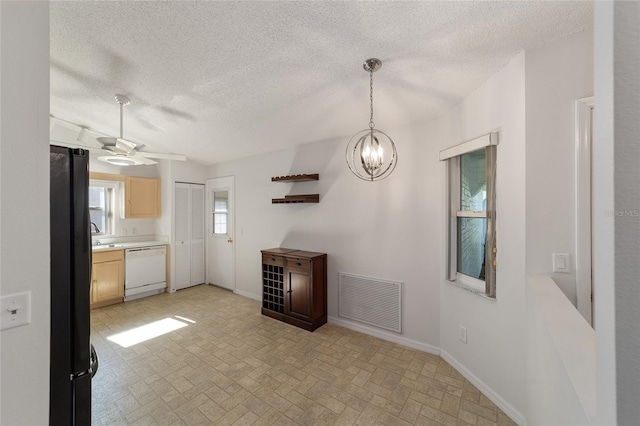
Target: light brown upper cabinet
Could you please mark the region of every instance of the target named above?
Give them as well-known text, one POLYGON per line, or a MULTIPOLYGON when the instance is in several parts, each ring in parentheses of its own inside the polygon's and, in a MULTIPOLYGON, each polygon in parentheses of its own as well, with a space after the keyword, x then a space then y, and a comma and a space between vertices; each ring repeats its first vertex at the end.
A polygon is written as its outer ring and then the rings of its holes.
POLYGON ((159 179, 126 176, 125 181, 125 195, 124 218, 160 218, 161 214, 161 184, 159 179))

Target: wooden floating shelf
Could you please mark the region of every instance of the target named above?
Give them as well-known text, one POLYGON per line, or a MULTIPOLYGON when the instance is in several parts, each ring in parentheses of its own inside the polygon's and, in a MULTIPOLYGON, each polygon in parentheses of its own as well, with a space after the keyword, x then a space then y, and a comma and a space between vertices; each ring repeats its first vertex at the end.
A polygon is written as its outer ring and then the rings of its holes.
POLYGON ((272 199, 272 204, 277 204, 300 203, 319 203, 319 194, 307 194, 303 195, 288 195, 283 198, 276 198, 272 199))
POLYGON ((315 181, 319 180, 319 174, 299 174, 295 175, 291 175, 274 177, 270 178, 272 182, 292 182, 311 181, 315 181))

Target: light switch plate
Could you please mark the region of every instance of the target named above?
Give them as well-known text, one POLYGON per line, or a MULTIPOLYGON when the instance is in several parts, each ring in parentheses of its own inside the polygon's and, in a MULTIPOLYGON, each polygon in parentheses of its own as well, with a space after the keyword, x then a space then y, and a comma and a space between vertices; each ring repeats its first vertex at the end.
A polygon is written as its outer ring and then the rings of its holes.
POLYGON ((467 328, 461 325, 459 327, 459 339, 462 343, 467 344, 467 328))
POLYGON ((570 255, 567 253, 553 253, 553 272, 560 273, 570 273, 571 269, 570 260, 570 255))
POLYGON ((24 325, 31 323, 31 291, 22 293, 4 296, 0 297, 0 330, 3 330, 24 325))

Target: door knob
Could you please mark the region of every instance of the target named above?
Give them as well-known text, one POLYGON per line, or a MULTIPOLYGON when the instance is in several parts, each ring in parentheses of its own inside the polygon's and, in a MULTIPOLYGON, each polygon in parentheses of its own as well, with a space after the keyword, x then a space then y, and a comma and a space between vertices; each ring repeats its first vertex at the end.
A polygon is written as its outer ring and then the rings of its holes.
POLYGON ((227 241, 228 243, 232 243, 233 241, 230 237, 227 241))

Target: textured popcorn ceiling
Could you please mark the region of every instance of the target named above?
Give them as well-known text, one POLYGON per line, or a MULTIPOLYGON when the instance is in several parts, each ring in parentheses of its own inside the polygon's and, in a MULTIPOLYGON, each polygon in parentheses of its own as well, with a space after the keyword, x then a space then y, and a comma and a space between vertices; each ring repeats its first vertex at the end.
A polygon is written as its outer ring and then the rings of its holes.
MULTIPOLYGON (((535 47, 592 26, 593 2, 541 2, 535 1, 499 2, 188 2, 184 1, 124 2, 80 2, 50 2, 51 66, 51 115, 112 135, 119 133, 119 112, 113 97, 116 93, 128 95, 133 103, 125 109, 125 138, 147 145, 145 150, 180 153, 205 165, 337 137, 346 139, 368 125, 368 75, 362 68, 363 60, 378 56, 384 64, 374 76, 375 125, 382 130, 437 117, 456 104, 525 48, 535 47)), ((400 150, 408 141, 396 141, 400 150)))

